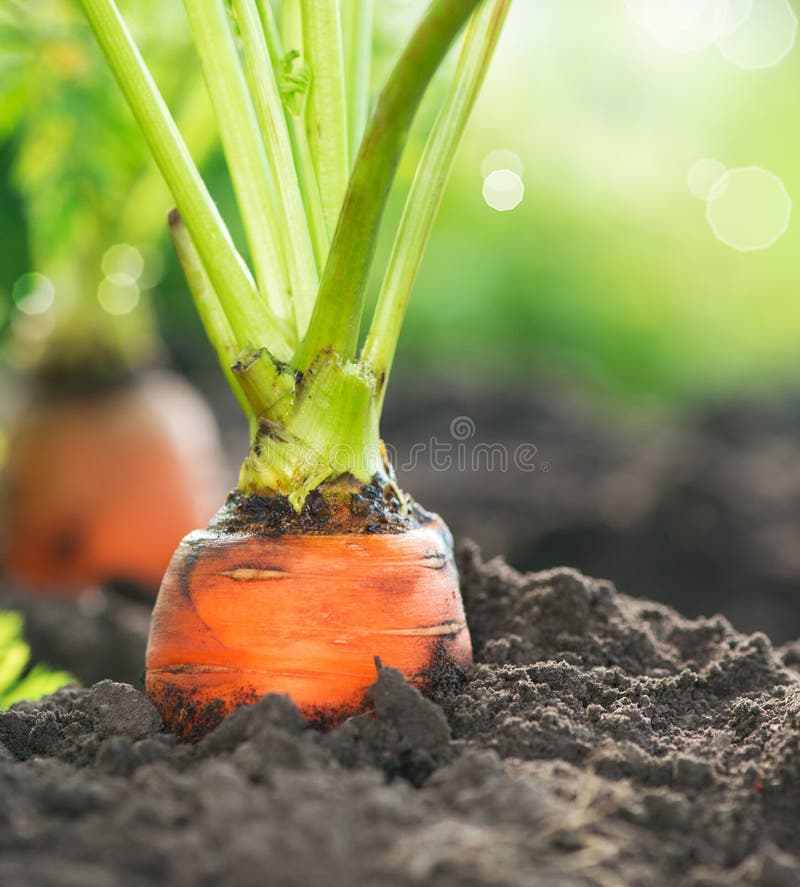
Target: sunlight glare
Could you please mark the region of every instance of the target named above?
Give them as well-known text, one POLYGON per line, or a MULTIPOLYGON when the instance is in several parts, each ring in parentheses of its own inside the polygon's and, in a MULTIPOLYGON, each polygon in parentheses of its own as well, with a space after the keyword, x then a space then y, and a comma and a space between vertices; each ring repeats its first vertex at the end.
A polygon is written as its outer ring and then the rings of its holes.
POLYGON ((728 246, 743 252, 768 249, 787 231, 791 215, 792 201, 781 179, 763 168, 752 166, 728 170, 711 188, 706 211, 707 220, 717 238, 728 246))
POLYGON ((136 282, 142 274, 144 267, 144 260, 140 251, 130 244, 120 243, 112 246, 104 253, 101 265, 102 271, 106 276, 121 284, 136 282))
POLYGON ((21 275, 15 282, 12 291, 12 298, 17 308, 26 315, 41 315, 48 311, 54 303, 55 291, 52 281, 46 276, 36 272, 31 272, 21 275))
POLYGON ((709 47, 725 34, 740 13, 732 14, 729 0, 624 0, 633 19, 661 45, 676 52, 683 53, 697 52, 709 47))
POLYGON ((481 174, 484 179, 493 172, 499 169, 506 169, 512 171, 521 177, 524 173, 524 165, 519 155, 510 149, 500 148, 491 151, 484 157, 481 166, 481 174))
POLYGON ((113 277, 107 277, 99 285, 97 296, 101 308, 109 314, 118 316, 128 314, 136 308, 140 297, 140 290, 136 283, 129 280, 125 281, 114 279, 120 274, 113 277))
POLYGON ((687 179, 688 189, 693 196, 704 201, 708 200, 715 184, 725 175, 726 169, 725 165, 715 158, 702 158, 693 163, 688 172, 687 179))
POLYGON ((798 22, 797 16, 787 0, 753 0, 751 13, 739 27, 729 32, 716 42, 719 50, 726 60, 746 70, 757 70, 772 67, 781 62, 794 46, 797 38, 798 22))
POLYGON ((484 180, 483 189, 483 197, 488 206, 500 212, 505 212, 515 209, 522 201, 524 194, 524 184, 520 176, 512 170, 506 169, 493 170, 484 180))

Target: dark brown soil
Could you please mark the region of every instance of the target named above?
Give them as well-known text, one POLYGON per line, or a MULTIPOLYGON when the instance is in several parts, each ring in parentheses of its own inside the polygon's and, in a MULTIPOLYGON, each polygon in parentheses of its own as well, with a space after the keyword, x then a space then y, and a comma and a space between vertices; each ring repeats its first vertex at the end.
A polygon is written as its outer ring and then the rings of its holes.
POLYGON ((236 713, 198 745, 175 745, 150 703, 132 687, 105 681, 89 689, 67 689, 37 705, 24 704, 0 715, 0 884, 24 887, 102 887, 160 885, 281 885, 476 885, 567 885, 662 885, 794 887, 800 880, 800 678, 788 665, 800 658, 788 647, 782 659, 764 635, 740 635, 722 618, 687 620, 666 607, 620 595, 609 585, 566 569, 521 576, 499 561, 483 565, 473 547, 461 550, 463 589, 479 664, 467 675, 439 687, 435 701, 425 700, 389 667, 382 669, 371 692, 376 714, 353 718, 327 734, 308 729, 286 698, 272 697, 236 713))
POLYGON ((94 589, 77 598, 27 594, 23 589, 0 582, 0 609, 14 609, 25 616, 26 639, 30 646, 32 662, 43 662, 68 671, 86 686, 105 679, 126 682, 143 689, 144 657, 152 605, 133 593, 129 596, 119 591, 94 589))
POLYGON ((352 534, 380 534, 401 533, 428 523, 433 518, 414 501, 412 497, 399 489, 392 475, 375 476, 369 484, 363 484, 347 473, 331 482, 326 482, 308 495, 300 512, 296 512, 286 496, 280 495, 263 496, 243 494, 235 490, 231 492, 225 504, 210 521, 209 530, 222 534, 235 533, 250 533, 254 535, 279 536, 286 534, 321 535, 352 534))
POLYGON ((740 630, 764 632, 779 643, 794 640, 800 636, 800 395, 747 399, 699 406, 691 413, 632 426, 607 409, 593 409, 559 385, 501 391, 442 385, 395 391, 388 404, 382 432, 391 447, 401 486, 419 496, 427 507, 445 516, 455 538, 474 538, 488 555, 502 554, 520 570, 539 570, 566 563, 590 574, 610 578, 621 592, 664 602, 693 617, 722 611, 740 630), (502 445, 508 461, 504 469, 495 449, 502 445), (525 456, 523 471, 515 463, 515 453, 525 456), (431 441, 444 451, 433 457, 431 441))

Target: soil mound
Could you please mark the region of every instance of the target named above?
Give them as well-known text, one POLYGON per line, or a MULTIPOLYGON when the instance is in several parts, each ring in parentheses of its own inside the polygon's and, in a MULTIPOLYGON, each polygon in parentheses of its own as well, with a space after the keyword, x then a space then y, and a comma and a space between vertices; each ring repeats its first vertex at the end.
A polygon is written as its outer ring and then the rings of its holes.
POLYGON ((722 618, 688 620, 666 607, 618 594, 611 585, 565 568, 521 576, 499 560, 485 564, 469 544, 460 553, 463 592, 475 643, 477 665, 467 675, 445 674, 434 700, 424 699, 386 662, 371 690, 376 713, 351 719, 328 734, 310 730, 287 698, 272 696, 234 714, 197 746, 176 744, 147 699, 131 686, 105 680, 88 689, 67 688, 37 704, 21 704, 0 716, 0 883, 24 887, 104 887, 114 885, 356 885, 554 885, 763 885, 789 887, 800 882, 800 676, 787 666, 799 657, 788 647, 784 661, 764 635, 740 635, 722 618))

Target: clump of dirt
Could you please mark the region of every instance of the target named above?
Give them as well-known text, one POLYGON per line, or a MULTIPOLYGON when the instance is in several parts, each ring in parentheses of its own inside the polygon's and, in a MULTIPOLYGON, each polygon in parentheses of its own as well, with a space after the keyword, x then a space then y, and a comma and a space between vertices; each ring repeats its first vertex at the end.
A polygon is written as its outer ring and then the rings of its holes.
POLYGON ((296 512, 287 496, 246 494, 234 490, 209 524, 209 530, 223 534, 240 533, 273 536, 296 533, 309 535, 401 533, 429 523, 433 517, 397 487, 391 467, 388 474, 374 476, 366 485, 348 473, 321 485, 307 496, 300 512, 296 512))
POLYGON ((800 825, 800 676, 789 668, 763 635, 742 636, 722 618, 689 621, 663 606, 620 595, 612 586, 565 569, 521 576, 499 560, 483 564, 474 546, 461 549, 462 589, 475 640, 476 667, 426 700, 386 663, 370 692, 376 711, 352 719, 326 734, 309 728, 287 697, 272 696, 234 713, 198 745, 181 745, 163 731, 156 710, 135 688, 106 681, 87 689, 66 689, 38 704, 20 704, 0 717, 0 883, 41 887, 72 885, 314 885, 577 885, 763 885, 789 887, 800 880, 797 836, 800 825))

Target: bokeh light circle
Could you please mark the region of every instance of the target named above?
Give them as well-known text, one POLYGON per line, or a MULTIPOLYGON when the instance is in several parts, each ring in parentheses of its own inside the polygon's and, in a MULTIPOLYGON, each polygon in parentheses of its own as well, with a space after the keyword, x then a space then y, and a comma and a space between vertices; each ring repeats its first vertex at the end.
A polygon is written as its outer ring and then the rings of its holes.
POLYGON ((787 231, 791 216, 792 201, 781 179, 777 176, 759 167, 752 166, 728 170, 712 187, 706 209, 706 217, 716 237, 728 246, 743 252, 767 249, 787 231))
POLYGON ((490 175, 494 171, 502 169, 510 170, 521 177, 524 173, 524 165, 520 157, 513 150, 501 148, 489 152, 483 159, 481 165, 481 174, 484 179, 490 175))
POLYGON ((115 276, 105 278, 99 285, 97 296, 100 307, 110 315, 123 315, 128 314, 134 310, 138 304, 140 296, 140 290, 137 284, 129 280, 121 281, 115 276))
POLYGON ((748 21, 752 13, 755 0, 728 0, 727 7, 727 13, 725 19, 722 36, 725 36, 733 33, 748 21))
POLYGON ((165 266, 163 254, 160 250, 152 246, 144 245, 140 248, 143 261, 143 267, 142 274, 136 281, 141 291, 145 291, 153 288, 162 280, 165 272, 165 266))
POLYGON ((757 70, 775 66, 791 51, 796 42, 798 27, 798 19, 788 0, 753 0, 750 14, 742 22, 741 26, 722 36, 717 42, 718 49, 726 60, 746 70, 757 70))
POLYGON ((697 52, 708 48, 727 32, 737 17, 730 8, 730 0, 625 0, 626 6, 632 18, 662 46, 679 53, 697 52))
POLYGON ((694 162, 689 169, 687 176, 688 189, 693 196, 704 201, 708 200, 714 187, 726 173, 726 167, 722 162, 714 158, 703 158, 694 162))
POLYGON ((104 254, 101 263, 101 267, 106 277, 114 279, 120 284, 136 282, 142 275, 144 268, 144 259, 141 252, 134 246, 124 243, 112 245, 104 254))
POLYGON ((12 298, 17 308, 25 314, 31 316, 44 314, 52 307, 55 296, 55 290, 52 281, 46 276, 36 272, 32 272, 21 275, 15 282, 12 289, 12 298))
POLYGON ((506 212, 514 209, 521 203, 524 196, 524 184, 519 174, 510 169, 497 169, 486 176, 483 185, 483 197, 488 206, 500 212, 506 212))

